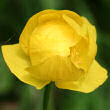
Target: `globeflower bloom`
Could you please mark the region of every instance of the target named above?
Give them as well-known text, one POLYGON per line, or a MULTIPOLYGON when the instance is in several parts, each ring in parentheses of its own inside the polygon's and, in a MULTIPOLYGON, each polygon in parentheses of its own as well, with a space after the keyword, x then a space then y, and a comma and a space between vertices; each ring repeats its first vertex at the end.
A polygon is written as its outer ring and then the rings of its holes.
POLYGON ((84 17, 79 16, 79 15, 74 12, 66 10, 45 10, 36 14, 30 18, 25 27, 19 39, 19 43, 18 44, 10 45, 6 45, 2 46, 2 50, 4 58, 12 73, 16 75, 20 80, 24 82, 34 86, 38 89, 40 89, 51 82, 55 82, 55 85, 59 88, 73 90, 87 93, 92 91, 102 84, 104 83, 104 82, 107 78, 107 73, 106 69, 105 69, 99 65, 95 58, 97 52, 96 35, 96 30, 94 26, 84 17))

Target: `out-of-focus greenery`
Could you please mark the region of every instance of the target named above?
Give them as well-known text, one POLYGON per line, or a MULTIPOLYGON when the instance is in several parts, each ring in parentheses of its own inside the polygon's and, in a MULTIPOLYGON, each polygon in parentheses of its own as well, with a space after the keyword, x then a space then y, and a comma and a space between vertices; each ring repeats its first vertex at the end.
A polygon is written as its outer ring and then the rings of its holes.
MULTIPOLYGON (((44 9, 63 9, 72 10, 78 13, 82 16, 83 16, 87 17, 90 22, 95 25, 96 25, 97 31, 98 41, 97 39, 98 49, 98 53, 96 58, 100 63, 102 65, 110 72, 110 0, 0 0, 0 45, 7 44, 15 43, 18 42, 19 37, 22 30, 25 25, 27 20, 33 15, 38 12, 44 9)), ((44 90, 39 91, 35 89, 35 88, 25 84, 18 80, 10 71, 3 59, 3 57, 0 48, 0 110, 40 110, 41 103, 39 102, 42 102, 42 91, 44 90)), ((93 92, 89 94, 85 94, 83 93, 66 90, 61 90, 57 88, 54 88, 54 102, 55 110, 110 110, 110 81, 109 77, 105 84, 93 92)))

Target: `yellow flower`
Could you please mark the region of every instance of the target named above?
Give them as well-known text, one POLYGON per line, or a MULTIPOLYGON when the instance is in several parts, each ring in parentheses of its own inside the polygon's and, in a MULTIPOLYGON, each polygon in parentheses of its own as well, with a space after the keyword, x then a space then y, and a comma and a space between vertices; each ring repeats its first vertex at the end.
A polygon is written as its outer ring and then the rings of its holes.
POLYGON ((105 69, 99 65, 95 59, 96 54, 97 50, 96 39, 96 30, 94 26, 90 24, 88 20, 84 17, 79 16, 79 15, 74 12, 66 10, 45 10, 36 14, 30 18, 25 27, 20 37, 19 42, 18 44, 10 45, 6 45, 2 46, 2 50, 4 58, 12 73, 13 73, 22 81, 29 84, 34 86, 38 89, 40 89, 51 82, 51 81, 55 82, 55 85, 59 88, 72 90, 79 91, 87 93, 92 91, 102 84, 107 78, 107 73, 106 69, 105 69))

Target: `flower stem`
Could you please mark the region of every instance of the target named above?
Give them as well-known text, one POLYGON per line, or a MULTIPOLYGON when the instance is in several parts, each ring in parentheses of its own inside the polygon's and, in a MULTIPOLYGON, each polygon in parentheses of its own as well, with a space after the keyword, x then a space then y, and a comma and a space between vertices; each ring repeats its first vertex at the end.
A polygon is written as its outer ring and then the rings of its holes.
POLYGON ((52 107, 51 103, 52 105, 53 98, 52 100, 53 96, 52 98, 53 93, 52 95, 53 91, 53 84, 51 84, 47 85, 44 89, 44 93, 43 102, 43 110, 49 110, 49 106, 51 105, 52 107))

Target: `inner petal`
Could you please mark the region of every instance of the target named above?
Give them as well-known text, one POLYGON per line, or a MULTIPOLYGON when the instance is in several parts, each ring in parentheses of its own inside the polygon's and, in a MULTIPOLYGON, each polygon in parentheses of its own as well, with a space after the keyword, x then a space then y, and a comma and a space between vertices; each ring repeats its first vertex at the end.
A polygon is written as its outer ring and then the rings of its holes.
POLYGON ((79 43, 78 44, 71 48, 71 55, 70 56, 71 60, 73 63, 77 68, 81 68, 85 70, 87 69, 89 62, 87 54, 88 52, 88 47, 89 49, 88 45, 89 45, 87 41, 83 38, 79 41, 79 43))
POLYGON ((79 41, 81 42, 76 43, 78 44, 76 45, 75 46, 71 48, 71 53, 70 57, 72 62, 73 62, 73 65, 74 63, 76 67, 81 68, 86 71, 87 71, 89 67, 93 61, 94 57, 95 58, 97 50, 97 46, 94 40, 91 36, 88 35, 89 40, 87 42, 87 40, 83 38, 79 41))
POLYGON ((33 65, 36 65, 38 63, 39 57, 41 61, 44 57, 45 56, 55 55, 64 56, 69 56, 70 54, 70 47, 74 46, 79 40, 80 38, 81 40, 81 37, 77 35, 73 29, 67 24, 64 22, 60 20, 61 21, 57 20, 58 21, 54 20, 56 21, 50 21, 40 25, 34 30, 30 39, 30 50, 29 48, 30 53, 30 57, 33 65), (45 55, 41 58, 40 54, 44 54, 45 55), (35 54, 35 53, 39 53, 36 55, 35 54), (34 54, 35 56, 33 56, 34 54))
POLYGON ((78 69, 74 66, 69 57, 56 56, 52 56, 50 57, 42 63, 38 65, 30 66, 32 67, 27 68, 27 72, 28 70, 31 74, 32 72, 33 77, 37 77, 35 78, 43 80, 60 81, 74 81, 78 80, 82 77, 84 76, 83 71, 80 69, 78 69))

